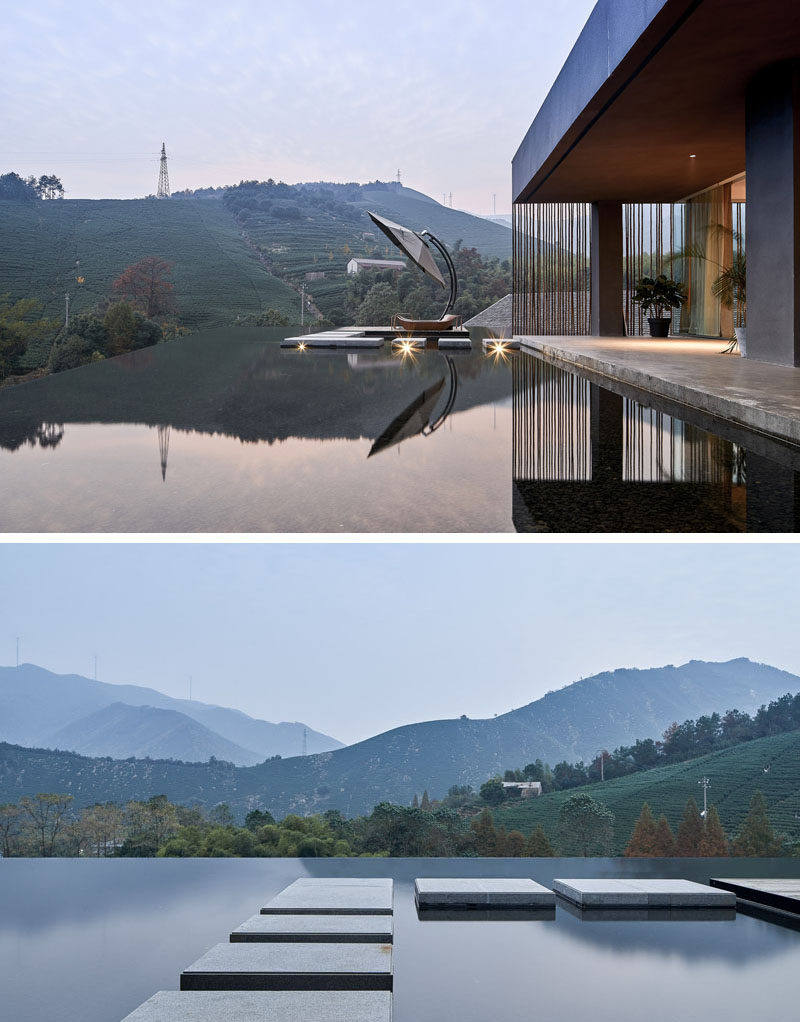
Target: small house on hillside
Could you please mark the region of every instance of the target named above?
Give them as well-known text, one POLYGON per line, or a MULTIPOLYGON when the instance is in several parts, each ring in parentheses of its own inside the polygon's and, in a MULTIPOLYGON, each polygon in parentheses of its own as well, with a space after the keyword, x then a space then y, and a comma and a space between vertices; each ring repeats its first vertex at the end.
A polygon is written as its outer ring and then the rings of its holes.
MULTIPOLYGON (((542 794, 542 784, 538 781, 526 781, 518 782, 503 782, 503 789, 518 789, 520 798, 537 797, 542 794)), ((511 792, 512 796, 515 793, 511 792)))
POLYGON ((352 258, 347 265, 347 273, 351 275, 357 274, 362 270, 393 270, 397 272, 401 272, 406 269, 406 263, 402 260, 377 259, 361 258, 352 258))

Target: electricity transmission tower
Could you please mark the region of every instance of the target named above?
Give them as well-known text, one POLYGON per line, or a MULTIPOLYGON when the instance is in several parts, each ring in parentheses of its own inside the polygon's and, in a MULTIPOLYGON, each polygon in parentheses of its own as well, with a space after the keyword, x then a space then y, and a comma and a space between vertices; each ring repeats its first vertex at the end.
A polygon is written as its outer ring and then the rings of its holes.
POLYGON ((302 756, 306 757, 307 753, 307 730, 304 726, 303 732, 302 743, 302 756))
POLYGON ((157 193, 157 198, 169 198, 170 194, 169 177, 167 163, 167 157, 165 149, 165 143, 162 142, 162 146, 160 160, 160 166, 157 193))

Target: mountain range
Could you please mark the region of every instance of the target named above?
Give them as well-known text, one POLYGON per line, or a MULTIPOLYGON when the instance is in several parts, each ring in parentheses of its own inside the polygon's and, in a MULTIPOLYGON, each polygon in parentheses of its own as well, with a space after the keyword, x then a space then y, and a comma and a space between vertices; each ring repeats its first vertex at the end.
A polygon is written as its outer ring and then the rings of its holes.
POLYGON ((240 711, 192 700, 176 699, 144 686, 111 684, 77 675, 58 675, 32 664, 0 668, 0 740, 24 746, 66 749, 87 755, 126 759, 130 756, 177 759, 194 762, 206 761, 212 756, 248 767, 272 756, 301 756, 304 741, 308 753, 323 753, 342 747, 342 743, 299 722, 272 723, 250 717, 240 711))
MULTIPOLYGON (((644 670, 622 669, 585 678, 497 718, 472 720, 465 717, 405 725, 344 748, 235 768, 222 763, 119 762, 20 749, 7 745, 0 749, 0 800, 14 800, 31 791, 71 791, 80 805, 110 799, 146 798, 161 793, 176 801, 197 801, 209 807, 225 801, 240 815, 258 805, 277 814, 319 812, 333 807, 349 814, 368 812, 379 801, 406 803, 426 789, 431 797, 442 797, 453 783, 477 786, 493 774, 539 759, 552 763, 591 758, 601 749, 632 743, 636 738, 659 737, 670 723, 732 708, 752 713, 763 703, 800 689, 800 677, 742 658, 723 663, 696 662, 644 670)), ((15 732, 4 723, 0 736, 19 745, 34 744, 19 725, 15 732)), ((244 717, 218 707, 204 707, 205 719, 192 718, 210 727, 213 714, 244 717)), ((242 730, 223 735, 229 740, 242 742, 242 730)), ((0 719, 9 720, 4 707, 14 708, 10 701, 0 704, 0 719)), ((106 686, 118 694, 115 703, 126 686, 106 686)), ((6 689, 0 671, 0 693, 6 689)), ((89 679, 77 679, 84 690, 89 679)), ((83 718, 97 713, 86 708, 83 718)), ((88 740, 91 722, 83 730, 88 740)))

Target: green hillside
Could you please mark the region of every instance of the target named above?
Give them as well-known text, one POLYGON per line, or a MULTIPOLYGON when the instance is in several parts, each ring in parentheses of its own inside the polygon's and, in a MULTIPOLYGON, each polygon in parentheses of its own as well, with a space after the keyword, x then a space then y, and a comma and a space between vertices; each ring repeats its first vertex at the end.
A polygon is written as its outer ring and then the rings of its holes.
MULTIPOLYGON (((174 263, 173 279, 180 323, 192 328, 229 325, 238 317, 274 308, 296 319, 299 299, 294 289, 271 274, 242 236, 232 215, 220 200, 163 201, 145 200, 64 200, 29 203, 0 201, 0 229, 4 242, 0 249, 0 294, 10 293, 12 300, 33 297, 43 302, 45 316, 63 320, 66 292, 70 292, 72 312, 94 309, 98 302, 110 297, 113 280, 128 266, 146 256, 155 255, 174 263)), ((42 364, 48 353, 32 346, 24 360, 30 368, 42 364)))
POLYGON ((702 790, 697 783, 705 774, 710 780, 709 799, 717 808, 724 828, 729 835, 735 834, 747 812, 751 796, 756 789, 763 792, 772 824, 776 830, 794 839, 800 838, 800 731, 762 738, 679 764, 661 767, 613 780, 547 794, 504 807, 494 812, 496 823, 527 834, 540 822, 549 836, 555 837, 560 806, 574 793, 585 792, 606 805, 615 815, 615 855, 623 851, 644 802, 648 802, 655 816, 665 814, 674 832, 679 824, 688 798, 693 797, 702 805, 702 790))

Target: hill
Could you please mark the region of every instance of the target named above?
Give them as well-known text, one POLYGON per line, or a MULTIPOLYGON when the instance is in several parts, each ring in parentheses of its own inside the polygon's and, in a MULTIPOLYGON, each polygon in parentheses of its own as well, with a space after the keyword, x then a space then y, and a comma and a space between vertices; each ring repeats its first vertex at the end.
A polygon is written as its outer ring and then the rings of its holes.
MULTIPOLYGON (((450 719, 406 725, 336 751, 269 762, 223 774, 216 770, 187 771, 169 764, 148 764, 146 768, 112 762, 55 760, 36 753, 36 767, 28 766, 23 784, 29 787, 38 773, 47 786, 31 790, 68 790, 92 801, 116 796, 96 793, 121 787, 136 799, 162 793, 176 801, 196 799, 208 805, 227 800, 239 815, 258 804, 280 816, 290 812, 309 813, 335 808, 352 815, 370 811, 379 801, 407 804, 426 788, 431 797, 442 797, 453 783, 476 785, 510 765, 523 765, 537 758, 552 762, 588 757, 602 747, 612 748, 646 735, 659 736, 674 719, 679 721, 727 707, 751 712, 763 703, 800 688, 800 679, 790 674, 742 659, 720 664, 695 661, 682 666, 606 673, 582 680, 510 713, 489 720, 450 719)), ((23 750, 14 752, 12 758, 29 755, 23 750)), ((5 784, 14 773, 9 766, 5 784)))
POLYGON ((122 703, 113 703, 66 725, 52 735, 51 742, 55 748, 71 750, 91 757, 177 759, 189 762, 206 762, 211 756, 243 765, 252 765, 264 757, 231 742, 180 712, 148 706, 132 706, 122 703))
MULTIPOLYGON (((9 292, 11 299, 36 298, 44 304, 44 315, 63 322, 66 292, 70 293, 72 314, 90 310, 110 296, 112 283, 126 267, 151 254, 173 263, 173 279, 180 323, 192 329, 221 327, 272 308, 296 322, 299 318, 301 283, 315 307, 326 315, 343 304, 347 263, 353 255, 397 253, 371 223, 365 210, 372 209, 416 229, 429 228, 451 246, 458 240, 489 258, 510 259, 512 235, 504 226, 443 206, 417 191, 376 182, 371 185, 279 185, 248 182, 229 190, 220 189, 163 200, 58 200, 30 203, 0 200, 0 295, 9 292)), ((22 365, 31 369, 43 365, 51 348, 48 340, 31 344, 22 365)))
POLYGON ((663 812, 676 832, 689 797, 694 797, 702 805, 702 790, 697 783, 704 775, 710 779, 709 802, 717 808, 724 828, 729 835, 735 834, 747 812, 752 795, 757 789, 763 792, 772 824, 776 830, 794 839, 800 838, 800 731, 758 739, 679 764, 660 767, 614 780, 551 793, 516 803, 495 811, 495 822, 527 834, 539 823, 554 840, 560 806, 574 793, 587 793, 607 806, 615 815, 615 855, 623 852, 645 800, 658 818, 663 812))
MULTIPOLYGON (((180 323, 194 329, 227 325, 242 316, 273 308, 296 320, 300 299, 292 287, 269 272, 242 236, 233 217, 220 200, 164 201, 144 200, 63 200, 28 203, 0 201, 0 233, 5 241, 0 248, 0 294, 9 292, 12 300, 33 297, 43 303, 45 316, 63 321, 66 291, 71 295, 71 313, 90 310, 110 296, 112 283, 125 268, 146 256, 155 255, 175 264, 172 275, 180 323)), ((29 349, 25 362, 32 367, 44 363, 50 344, 29 349)))
MULTIPOLYGON (((246 764, 258 762, 274 755, 298 755, 302 748, 303 730, 307 731, 307 748, 310 753, 327 751, 342 747, 341 743, 298 722, 273 723, 252 718, 240 711, 191 700, 176 699, 144 686, 111 684, 75 675, 57 675, 35 665, 24 664, 17 667, 0 667, 0 740, 27 746, 65 747, 65 730, 73 726, 72 739, 89 738, 95 725, 103 723, 104 718, 78 726, 78 722, 113 704, 168 710, 203 726, 208 732, 205 741, 228 742, 231 761, 246 764)), ((175 748, 157 754, 174 758, 185 758, 182 742, 198 740, 200 732, 189 731, 183 724, 182 736, 175 748)), ((220 754, 210 750, 203 758, 220 754)))

